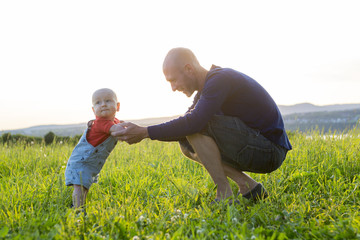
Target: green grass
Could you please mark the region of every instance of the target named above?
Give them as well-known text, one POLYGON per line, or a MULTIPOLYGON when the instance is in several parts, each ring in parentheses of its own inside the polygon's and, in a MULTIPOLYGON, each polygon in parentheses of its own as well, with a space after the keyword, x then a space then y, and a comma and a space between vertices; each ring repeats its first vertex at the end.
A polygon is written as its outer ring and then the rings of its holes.
MULTIPOLYGON (((49 146, 25 144, 0 145, 0 239, 187 239, 360 239, 360 210, 359 206, 360 192, 360 135, 354 132, 324 138, 317 131, 307 134, 295 133, 290 136, 294 149, 288 153, 288 157, 281 168, 270 174, 250 174, 258 181, 262 182, 270 194, 269 198, 257 204, 241 199, 238 206, 221 206, 208 207, 215 194, 214 185, 204 168, 182 156, 176 143, 165 143, 153 141, 144 141, 139 144, 131 146, 120 142, 110 156, 101 173, 98 184, 94 184, 90 190, 87 201, 87 216, 70 209, 72 189, 64 186, 64 173, 67 160, 74 146, 67 144, 54 144, 49 146)), ((233 191, 237 192, 236 185, 232 182, 233 191)))

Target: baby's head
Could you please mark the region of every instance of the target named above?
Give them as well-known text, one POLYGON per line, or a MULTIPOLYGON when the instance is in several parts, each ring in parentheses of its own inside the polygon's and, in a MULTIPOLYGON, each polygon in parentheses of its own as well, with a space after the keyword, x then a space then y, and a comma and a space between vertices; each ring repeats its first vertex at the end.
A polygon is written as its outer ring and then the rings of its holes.
POLYGON ((109 120, 113 120, 115 117, 116 112, 119 111, 120 105, 120 104, 117 99, 117 97, 114 91, 110 89, 106 88, 102 88, 95 91, 92 96, 92 102, 93 106, 92 107, 94 114, 98 117, 104 118, 109 120))

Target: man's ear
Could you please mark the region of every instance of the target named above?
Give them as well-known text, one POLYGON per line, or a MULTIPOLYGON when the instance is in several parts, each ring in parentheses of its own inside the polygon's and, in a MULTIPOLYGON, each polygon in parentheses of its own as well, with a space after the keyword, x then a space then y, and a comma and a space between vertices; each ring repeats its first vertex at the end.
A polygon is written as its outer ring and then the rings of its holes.
POLYGON ((94 107, 93 106, 92 108, 94 115, 95 113, 94 107))
POLYGON ((120 102, 117 102, 117 111, 121 110, 120 109, 120 102))
POLYGON ((186 64, 184 67, 185 74, 186 73, 190 75, 193 75, 194 74, 194 70, 192 65, 190 64, 186 64))

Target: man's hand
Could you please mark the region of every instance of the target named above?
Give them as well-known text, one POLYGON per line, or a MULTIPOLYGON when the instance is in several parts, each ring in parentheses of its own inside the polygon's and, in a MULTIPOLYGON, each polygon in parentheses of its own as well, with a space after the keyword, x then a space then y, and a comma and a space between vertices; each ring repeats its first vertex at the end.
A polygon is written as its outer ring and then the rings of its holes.
POLYGON ((144 139, 149 137, 148 132, 146 127, 141 127, 129 122, 123 122, 125 123, 116 124, 120 126, 121 126, 111 133, 111 135, 117 138, 118 140, 127 142, 128 144, 132 144, 137 143, 144 139))
POLYGON ((109 131, 110 131, 110 134, 114 133, 112 132, 116 132, 126 129, 120 124, 124 122, 124 121, 120 122, 119 124, 115 124, 111 127, 109 131))

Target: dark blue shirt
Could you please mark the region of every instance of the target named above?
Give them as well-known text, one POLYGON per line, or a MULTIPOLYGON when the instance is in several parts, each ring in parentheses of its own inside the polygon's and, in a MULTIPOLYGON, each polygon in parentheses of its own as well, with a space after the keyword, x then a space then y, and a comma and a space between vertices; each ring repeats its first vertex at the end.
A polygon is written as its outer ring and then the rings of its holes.
POLYGON ((165 123, 148 127, 149 137, 154 140, 170 141, 179 139, 192 134, 200 132, 206 125, 213 115, 220 114, 237 117, 245 123, 250 128, 259 130, 262 135, 271 141, 287 149, 292 149, 291 145, 288 139, 281 114, 275 102, 263 87, 253 79, 242 73, 229 68, 221 68, 213 65, 206 77, 206 81, 202 91, 197 93, 195 97, 194 102, 187 113, 183 116, 165 123))

